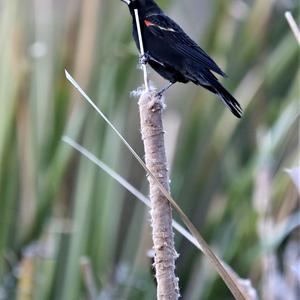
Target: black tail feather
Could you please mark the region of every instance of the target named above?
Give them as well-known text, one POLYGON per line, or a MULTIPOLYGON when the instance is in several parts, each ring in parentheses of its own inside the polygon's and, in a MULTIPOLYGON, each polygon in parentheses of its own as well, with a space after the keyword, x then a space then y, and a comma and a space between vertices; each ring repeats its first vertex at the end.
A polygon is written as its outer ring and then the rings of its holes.
POLYGON ((202 69, 202 74, 199 74, 199 75, 196 80, 192 80, 195 84, 200 85, 204 87, 213 93, 219 96, 220 100, 224 103, 225 106, 229 108, 232 113, 238 118, 241 118, 243 111, 240 105, 237 101, 223 86, 218 80, 210 71, 206 70, 206 72, 205 73, 202 69))
POLYGON ((234 97, 218 82, 214 86, 216 93, 224 104, 226 105, 237 118, 241 118, 243 111, 240 105, 234 97))

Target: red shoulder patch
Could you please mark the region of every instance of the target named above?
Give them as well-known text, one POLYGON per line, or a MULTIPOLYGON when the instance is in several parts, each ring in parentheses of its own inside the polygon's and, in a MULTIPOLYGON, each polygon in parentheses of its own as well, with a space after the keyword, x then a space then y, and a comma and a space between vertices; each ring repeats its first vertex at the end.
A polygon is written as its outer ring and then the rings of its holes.
POLYGON ((147 27, 156 25, 150 21, 145 19, 144 22, 144 23, 147 27))

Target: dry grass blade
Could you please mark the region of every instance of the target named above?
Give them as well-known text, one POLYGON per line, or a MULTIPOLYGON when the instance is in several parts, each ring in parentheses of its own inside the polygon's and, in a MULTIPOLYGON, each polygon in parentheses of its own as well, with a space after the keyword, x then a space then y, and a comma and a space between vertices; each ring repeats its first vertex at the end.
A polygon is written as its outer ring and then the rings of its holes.
MULTIPOLYGON (((113 170, 89 151, 85 148, 80 145, 68 136, 64 136, 62 140, 85 157, 90 161, 95 164, 101 169, 114 179, 121 185, 129 192, 144 204, 150 208, 151 208, 151 203, 148 198, 144 195, 121 176, 113 170)), ((244 289, 245 294, 249 295, 247 299, 257 299, 256 292, 248 279, 243 279, 238 276, 226 263, 227 262, 222 261, 222 264, 226 267, 227 271, 231 273, 234 278, 235 278, 241 289, 244 289)), ((184 237, 192 244, 201 251, 204 252, 200 245, 194 237, 183 227, 177 222, 173 219, 172 225, 176 231, 180 233, 184 237)))
POLYGON ((178 214, 191 233, 202 247, 203 252, 208 258, 230 290, 236 299, 241 300, 247 299, 243 292, 239 287, 239 285, 233 277, 227 271, 224 267, 221 261, 217 256, 210 248, 206 242, 189 219, 175 201, 165 189, 159 181, 147 167, 143 161, 125 139, 114 126, 80 87, 79 85, 66 70, 65 72, 66 76, 69 81, 92 106, 96 111, 107 123, 114 131, 147 173, 151 176, 165 197, 166 197, 178 214))
POLYGON ((290 177, 295 185, 295 186, 297 189, 300 195, 300 167, 295 167, 290 169, 285 169, 285 171, 290 177))
POLYGON ((294 35, 299 45, 300 45, 300 31, 296 22, 291 13, 292 12, 287 11, 285 14, 285 16, 294 35))
POLYGON ((91 263, 89 258, 84 256, 80 258, 80 267, 85 285, 85 286, 87 290, 89 299, 92 300, 96 300, 97 298, 97 294, 98 294, 96 286, 95 281, 93 274, 91 263))
MULTIPOLYGON (((62 139, 65 143, 69 145, 93 163, 95 164, 110 176, 114 179, 128 191, 144 204, 151 209, 151 203, 148 198, 144 195, 121 176, 113 170, 102 161, 100 160, 94 155, 85 148, 80 145, 68 136, 64 136, 62 139)), ((177 222, 173 219, 172 224, 175 229, 190 242, 200 250, 202 251, 201 247, 195 238, 184 228, 177 222)))

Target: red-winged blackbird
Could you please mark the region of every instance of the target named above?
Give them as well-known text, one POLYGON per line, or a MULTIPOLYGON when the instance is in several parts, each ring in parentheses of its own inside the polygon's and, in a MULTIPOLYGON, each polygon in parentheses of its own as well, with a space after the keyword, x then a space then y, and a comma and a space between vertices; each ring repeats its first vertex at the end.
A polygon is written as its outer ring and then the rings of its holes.
POLYGON ((225 89, 212 72, 216 73, 222 76, 226 76, 217 64, 210 58, 206 52, 202 49, 170 18, 165 14, 153 0, 121 0, 127 4, 133 19, 133 36, 136 44, 139 50, 139 43, 135 20, 134 9, 138 9, 145 52, 144 61, 148 62, 153 69, 170 82, 168 86, 160 92, 163 92, 173 84, 177 82, 186 83, 190 81, 207 89, 213 93, 218 95, 222 101, 231 111, 236 117, 240 118, 242 113, 242 108, 232 95, 225 89))

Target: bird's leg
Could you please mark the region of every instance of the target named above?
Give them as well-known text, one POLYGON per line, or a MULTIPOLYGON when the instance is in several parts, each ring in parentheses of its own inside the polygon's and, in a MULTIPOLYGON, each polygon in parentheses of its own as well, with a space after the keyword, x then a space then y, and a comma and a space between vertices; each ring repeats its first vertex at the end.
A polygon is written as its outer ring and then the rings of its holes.
POLYGON ((163 88, 158 92, 156 94, 157 97, 161 98, 164 92, 170 88, 175 82, 169 82, 168 85, 163 88))
POLYGON ((142 54, 144 55, 140 55, 139 59, 139 63, 140 65, 144 65, 148 63, 150 60, 150 55, 147 53, 142 54))

